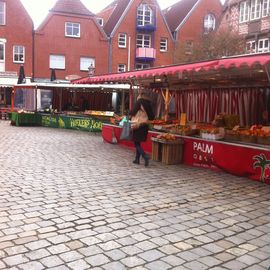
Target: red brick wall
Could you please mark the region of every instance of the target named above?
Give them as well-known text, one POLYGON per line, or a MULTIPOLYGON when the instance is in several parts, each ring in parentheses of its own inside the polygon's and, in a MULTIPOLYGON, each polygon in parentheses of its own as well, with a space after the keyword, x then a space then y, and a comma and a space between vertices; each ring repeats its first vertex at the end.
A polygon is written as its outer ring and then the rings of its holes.
POLYGON ((191 15, 180 29, 178 32, 177 39, 178 44, 183 43, 188 40, 196 42, 197 41, 199 41, 203 34, 204 30, 203 24, 204 22, 204 17, 209 13, 214 15, 216 19, 216 30, 217 28, 219 23, 219 19, 221 15, 222 11, 222 6, 220 2, 220 0, 202 0, 198 5, 191 15))
MULTIPOLYGON (((135 65, 136 45, 136 37, 137 33, 136 26, 137 8, 140 4, 142 0, 135 0, 128 12, 115 33, 112 42, 112 55, 113 53, 112 62, 112 72, 117 72, 118 64, 124 64, 128 65, 128 44, 126 48, 118 48, 118 33, 127 33, 127 45, 128 43, 128 37, 131 36, 131 42, 130 67, 132 71, 135 65)), ((160 10, 156 7, 156 22, 157 30, 152 33, 152 48, 156 48, 156 59, 153 63, 153 66, 167 65, 173 63, 173 53, 174 43, 169 31, 165 24, 162 16, 160 10), (168 52, 160 52, 160 38, 162 37, 168 39, 168 52)), ((155 6, 157 1, 149 1, 147 2, 155 6)))
POLYGON ((29 15, 19 0, 6 0, 6 25, 0 26, 0 39, 6 39, 5 50, 5 72, 19 72, 19 68, 21 64, 17 63, 13 63, 13 45, 20 45, 25 47, 25 62, 24 64, 26 77, 30 77, 32 74, 32 43, 33 23, 29 15))
POLYGON ((88 18, 82 17, 71 17, 52 14, 48 18, 46 22, 45 20, 35 34, 35 78, 50 78, 49 58, 50 54, 65 55, 65 70, 56 70, 56 75, 57 79, 63 79, 68 75, 77 75, 83 77, 88 76, 87 71, 80 71, 80 57, 91 57, 95 58, 96 68, 95 74, 101 74, 108 73, 108 42, 94 21, 88 18), (80 23, 80 38, 75 38, 65 37, 65 22, 73 22, 80 23))

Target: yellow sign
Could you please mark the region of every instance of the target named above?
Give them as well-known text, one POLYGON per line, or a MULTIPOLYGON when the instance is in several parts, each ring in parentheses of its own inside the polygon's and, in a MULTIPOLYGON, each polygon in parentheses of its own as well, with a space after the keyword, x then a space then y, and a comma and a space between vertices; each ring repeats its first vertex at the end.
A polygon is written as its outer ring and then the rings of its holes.
POLYGON ((181 113, 180 118, 180 124, 181 126, 185 126, 187 121, 187 117, 186 113, 181 113))

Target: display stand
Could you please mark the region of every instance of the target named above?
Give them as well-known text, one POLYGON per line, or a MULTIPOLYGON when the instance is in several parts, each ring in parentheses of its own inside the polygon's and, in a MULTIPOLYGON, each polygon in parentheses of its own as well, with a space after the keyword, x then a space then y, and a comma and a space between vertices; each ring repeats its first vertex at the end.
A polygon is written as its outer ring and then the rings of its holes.
POLYGON ((152 137, 151 139, 152 143, 152 160, 156 161, 160 161, 165 164, 168 165, 178 164, 182 162, 183 152, 183 147, 184 141, 180 139, 170 141, 156 138, 152 137))

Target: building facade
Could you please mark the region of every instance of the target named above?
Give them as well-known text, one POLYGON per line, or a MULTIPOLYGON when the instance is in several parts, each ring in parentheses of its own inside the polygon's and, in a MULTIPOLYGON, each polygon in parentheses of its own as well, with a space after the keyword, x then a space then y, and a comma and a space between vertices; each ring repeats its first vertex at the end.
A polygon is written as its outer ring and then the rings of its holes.
POLYGON ((32 77, 33 67, 33 34, 34 26, 31 18, 20 1, 21 0, 8 0, 4 1, 0 1, 0 105, 10 105, 10 87, 17 83, 19 74, 20 66, 23 65, 25 76, 28 79, 32 77))
POLYGON ((88 76, 90 72, 97 74, 101 74, 108 73, 108 40, 103 30, 98 23, 94 15, 84 6, 80 0, 58 0, 53 8, 49 12, 47 17, 35 32, 34 67, 34 81, 42 81, 51 80, 51 72, 55 69, 55 76, 57 80, 69 80, 88 76))
POLYGON ((228 29, 244 37, 246 41, 246 54, 255 53, 269 52, 270 25, 270 0, 226 0, 220 26, 222 28, 228 29))
POLYGON ((193 53, 197 46, 196 45, 202 41, 203 36, 209 34, 217 29, 222 11, 222 6, 220 0, 182 0, 168 8, 163 11, 164 15, 176 42, 174 53, 174 63, 184 62, 188 62, 193 53))
POLYGON ((173 60, 174 41, 163 15, 158 4, 155 0, 116 0, 97 15, 97 18, 103 18, 104 29, 109 39, 109 71, 115 73, 148 68, 158 66, 171 64, 173 60))

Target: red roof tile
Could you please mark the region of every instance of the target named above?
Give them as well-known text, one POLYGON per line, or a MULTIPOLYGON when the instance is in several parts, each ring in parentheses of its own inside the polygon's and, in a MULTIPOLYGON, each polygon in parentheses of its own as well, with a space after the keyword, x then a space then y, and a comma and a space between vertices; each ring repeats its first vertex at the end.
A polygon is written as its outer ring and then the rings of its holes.
POLYGON ((89 16, 93 16, 93 13, 88 10, 80 0, 58 0, 54 6, 50 11, 52 12, 56 12, 72 14, 83 15, 89 16))
POLYGON ((111 5, 115 5, 115 7, 112 13, 104 27, 104 31, 105 31, 107 35, 110 35, 123 14, 130 1, 131 0, 117 0, 107 7, 108 9, 111 5))
POLYGON ((164 10, 163 9, 163 13, 170 29, 172 33, 173 32, 174 32, 194 6, 199 0, 182 0, 180 1, 164 10))

